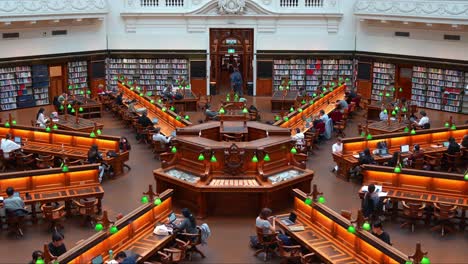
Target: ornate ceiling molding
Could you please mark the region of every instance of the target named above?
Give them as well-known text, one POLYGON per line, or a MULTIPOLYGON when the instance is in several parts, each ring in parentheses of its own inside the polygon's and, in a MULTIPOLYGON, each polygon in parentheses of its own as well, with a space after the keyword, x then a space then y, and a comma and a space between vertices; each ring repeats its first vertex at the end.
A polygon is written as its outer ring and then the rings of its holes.
POLYGON ((355 15, 371 17, 375 16, 377 20, 379 16, 392 17, 396 18, 401 17, 402 19, 410 17, 416 19, 420 18, 422 19, 449 20, 464 20, 468 22, 468 1, 457 1, 437 0, 438 1, 421 0, 358 0, 355 5, 354 11, 355 15))
POLYGON ((107 0, 2 0, 0 3, 0 17, 35 16, 55 15, 60 16, 72 14, 81 14, 85 15, 94 14, 103 14, 108 13, 108 5, 107 0))

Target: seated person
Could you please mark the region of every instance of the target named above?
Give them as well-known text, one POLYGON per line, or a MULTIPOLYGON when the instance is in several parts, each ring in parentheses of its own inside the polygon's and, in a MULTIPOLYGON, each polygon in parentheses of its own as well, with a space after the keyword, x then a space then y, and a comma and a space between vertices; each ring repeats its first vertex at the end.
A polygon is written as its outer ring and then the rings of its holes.
MULTIPOLYGON (((272 212, 272 210, 268 208, 263 208, 260 213, 260 214, 256 219, 256 227, 261 228, 263 234, 272 234, 276 233, 275 221, 275 217, 271 216, 272 212)), ((278 234, 278 238, 282 241, 284 245, 289 246, 292 244, 291 239, 287 236, 283 234, 279 233, 281 234, 278 234)))
POLYGON ((374 184, 370 184, 366 193, 365 191, 364 197, 362 201, 362 205, 361 206, 364 217, 369 218, 377 211, 378 206, 380 202, 380 198, 376 192, 375 193, 376 188, 374 184))
POLYGON ((388 119, 388 113, 386 109, 382 109, 382 110, 379 115, 380 120, 383 121, 387 121, 388 119))
POLYGON ((325 122, 321 119, 317 119, 315 120, 314 120, 313 124, 313 128, 317 131, 319 131, 319 134, 322 135, 325 133, 325 122))
POLYGON ((99 84, 97 88, 97 94, 104 94, 104 86, 101 84, 99 84))
POLYGON ((36 263, 38 259, 42 259, 42 260, 44 259, 43 254, 43 252, 39 250, 35 250, 34 252, 33 250, 32 257, 32 261, 31 261, 27 264, 36 264, 36 263))
POLYGON ((115 101, 117 102, 115 103, 119 106, 124 105, 123 102, 123 94, 122 92, 118 94, 115 101))
POLYGON ((337 106, 341 107, 340 108, 340 110, 343 114, 345 110, 348 109, 349 106, 347 101, 343 100, 337 100, 336 102, 337 106))
POLYGON ((9 154, 12 153, 17 150, 21 149, 21 145, 18 144, 11 139, 12 137, 10 133, 6 134, 6 138, 1 140, 0 148, 2 149, 3 153, 5 159, 8 159, 13 156, 9 154))
POLYGON ((100 164, 99 167, 99 182, 102 182, 103 177, 105 170, 105 165, 103 162, 103 158, 101 153, 99 152, 98 147, 96 144, 93 144, 90 148, 88 152, 87 161, 91 164, 100 164))
POLYGON ((143 112, 141 116, 138 119, 137 123, 141 125, 142 127, 147 128, 145 127, 153 126, 153 124, 151 120, 147 117, 147 112, 143 112))
POLYGON ((408 166, 413 167, 413 164, 415 160, 422 159, 424 158, 424 151, 420 149, 420 148, 419 144, 415 144, 413 150, 412 154, 407 158, 407 162, 408 166))
POLYGON ((304 138, 305 140, 304 132, 303 134, 299 128, 297 128, 295 129, 296 133, 293 137, 292 135, 292 140, 295 140, 296 141, 296 145, 304 146, 305 145, 305 141, 304 138))
POLYGON ((352 169, 351 168, 351 172, 350 172, 352 176, 356 177, 361 174, 361 165, 368 164, 374 164, 375 162, 375 161, 371 154, 369 149, 367 148, 365 148, 363 152, 359 155, 359 160, 358 158, 359 164, 352 169))
POLYGON ((390 237, 388 233, 384 231, 383 230, 382 223, 379 221, 377 221, 372 224, 372 234, 377 237, 381 240, 390 245, 392 245, 390 241, 390 237))
MULTIPOLYGON (((343 146, 342 142, 342 138, 340 137, 338 137, 337 140, 337 142, 332 145, 332 153, 342 153, 343 146)), ((338 170, 338 165, 335 165, 333 169, 332 168, 332 172, 334 172, 338 170)))
POLYGON ((468 135, 465 135, 460 143, 460 145, 464 147, 464 148, 468 148, 468 135))
POLYGON ((52 257, 58 257, 65 253, 67 251, 63 239, 64 241, 64 239, 63 235, 57 232, 54 232, 52 236, 52 243, 51 241, 48 245, 48 249, 52 257))
POLYGON ((142 113, 147 112, 147 109, 143 107, 141 108, 136 108, 137 101, 138 100, 134 99, 133 100, 129 102, 128 109, 129 113, 137 114, 141 114, 142 113))
POLYGON ((413 121, 413 125, 416 127, 427 129, 431 128, 430 127, 430 121, 425 111, 421 111, 420 113, 422 117, 418 120, 420 121, 413 121))
POLYGON ((213 120, 217 120, 218 118, 218 112, 214 111, 211 109, 211 105, 209 104, 207 104, 206 107, 205 114, 207 118, 208 119, 213 120))
POLYGON ((25 208, 24 209, 25 205, 22 199, 19 195, 19 193, 15 191, 13 187, 8 187, 6 190, 6 195, 7 193, 8 197, 4 199, 3 204, 7 214, 8 215, 12 214, 16 216, 24 216, 28 214, 28 212, 25 208))
POLYGON ((125 137, 121 137, 119 143, 119 148, 121 152, 123 152, 131 150, 131 146, 127 138, 125 137))
POLYGON ((323 109, 319 111, 319 117, 325 124, 329 118, 328 116, 323 109))
POLYGON ((184 218, 180 223, 181 224, 176 225, 175 229, 182 233, 197 234, 198 234, 198 231, 195 218, 188 208, 183 208, 181 211, 184 218))
POLYGON ((396 167, 398 164, 398 160, 400 152, 399 151, 395 151, 392 156, 392 158, 385 164, 388 166, 392 167, 396 167))
POLYGON ((330 118, 332 119, 334 124, 338 123, 336 122, 341 122, 343 118, 343 113, 340 108, 342 106, 339 106, 333 110, 329 115, 329 119, 330 118))
POLYGON ((123 251, 121 251, 115 255, 114 259, 106 262, 106 264, 133 264, 137 263, 137 260, 139 256, 135 254, 130 256, 126 256, 128 255, 123 251))
POLYGON ((173 88, 171 84, 168 84, 163 91, 162 95, 165 100, 172 101, 173 97, 173 93, 172 88, 173 88))
POLYGON ((160 131, 160 129, 162 128, 158 127, 156 128, 155 129, 155 134, 153 134, 153 138, 152 136, 153 141, 157 141, 161 143, 161 146, 164 146, 165 149, 169 143, 171 139, 171 137, 167 137, 161 134, 160 131))
POLYGON ((452 155, 453 155, 460 152, 460 146, 455 140, 453 137, 451 137, 448 139, 449 143, 447 150, 447 154, 452 155))
POLYGON ((37 115, 36 116, 36 124, 38 124, 41 128, 45 128, 46 127, 48 122, 49 122, 49 119, 45 117, 45 113, 44 115, 45 110, 42 106, 38 111, 37 115))

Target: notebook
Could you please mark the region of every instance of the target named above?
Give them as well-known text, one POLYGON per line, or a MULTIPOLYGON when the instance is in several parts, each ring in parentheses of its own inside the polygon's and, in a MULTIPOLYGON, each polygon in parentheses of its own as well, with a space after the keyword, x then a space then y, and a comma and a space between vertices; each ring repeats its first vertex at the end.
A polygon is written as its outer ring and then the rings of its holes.
POLYGON ((291 226, 290 225, 289 230, 293 232, 304 231, 305 229, 303 225, 293 225, 295 226, 291 226))

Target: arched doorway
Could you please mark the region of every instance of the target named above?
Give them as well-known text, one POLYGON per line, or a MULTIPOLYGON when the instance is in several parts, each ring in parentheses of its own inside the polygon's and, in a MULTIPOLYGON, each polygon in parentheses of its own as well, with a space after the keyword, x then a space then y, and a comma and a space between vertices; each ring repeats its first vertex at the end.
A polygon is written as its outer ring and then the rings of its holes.
POLYGON ((243 87, 244 95, 247 94, 247 83, 253 81, 253 69, 252 65, 253 57, 253 29, 210 29, 210 58, 211 62, 210 75, 210 82, 216 82, 216 94, 226 94, 231 90, 230 83, 230 73, 232 73, 233 68, 238 67, 243 77, 243 87))

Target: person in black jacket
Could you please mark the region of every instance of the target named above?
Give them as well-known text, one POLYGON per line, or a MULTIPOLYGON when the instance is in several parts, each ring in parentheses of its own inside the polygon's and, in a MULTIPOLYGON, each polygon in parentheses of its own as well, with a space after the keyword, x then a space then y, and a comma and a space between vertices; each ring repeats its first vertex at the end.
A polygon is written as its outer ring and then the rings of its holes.
POLYGON ((102 154, 99 152, 98 147, 95 143, 94 145, 92 145, 88 152, 88 156, 87 161, 92 164, 98 163, 100 164, 99 169, 99 182, 102 182, 102 179, 105 171, 105 167, 103 163, 102 164, 103 159, 102 154))
POLYGON ((147 113, 145 112, 144 111, 140 117, 139 117, 137 122, 143 127, 145 128, 153 125, 152 121, 147 117, 147 113))
POLYGON ((455 140, 453 137, 451 137, 448 139, 449 143, 447 150, 447 154, 452 155, 456 154, 456 153, 460 152, 460 146, 455 140))
POLYGON ((367 148, 365 148, 363 152, 363 155, 360 156, 359 161, 359 165, 369 164, 373 164, 375 163, 374 159, 371 154, 369 149, 367 148))
POLYGON ((116 104, 120 106, 121 105, 123 105, 123 94, 122 92, 118 94, 116 98, 116 104))
POLYGON ((387 166, 394 167, 396 167, 398 163, 398 158, 400 153, 399 151, 395 151, 393 154, 392 159, 387 162, 387 166))
POLYGON ((461 142, 461 146, 466 147, 464 148, 468 148, 468 135, 465 135, 462 140, 461 142))
POLYGON ((381 222, 379 221, 377 221, 372 224, 372 234, 377 237, 381 240, 390 245, 392 245, 390 241, 390 237, 388 233, 384 231, 383 232, 383 227, 381 222))

